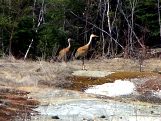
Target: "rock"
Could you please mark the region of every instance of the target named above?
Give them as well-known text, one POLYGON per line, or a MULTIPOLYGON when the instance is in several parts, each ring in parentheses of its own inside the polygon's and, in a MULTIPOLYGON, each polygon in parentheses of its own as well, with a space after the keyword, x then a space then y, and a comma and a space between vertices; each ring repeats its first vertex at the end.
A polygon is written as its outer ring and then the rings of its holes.
POLYGON ((107 116, 104 115, 100 116, 100 118, 107 118, 105 117, 107 116))
POLYGON ((53 116, 50 118, 55 119, 61 119, 57 116, 53 116))

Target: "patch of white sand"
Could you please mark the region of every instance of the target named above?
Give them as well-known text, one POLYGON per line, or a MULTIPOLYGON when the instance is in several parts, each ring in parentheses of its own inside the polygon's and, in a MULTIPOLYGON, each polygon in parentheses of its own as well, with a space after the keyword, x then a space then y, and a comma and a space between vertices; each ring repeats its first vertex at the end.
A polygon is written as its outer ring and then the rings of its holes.
POLYGON ((80 76, 93 77, 104 77, 109 75, 115 72, 103 71, 92 71, 86 70, 88 71, 84 70, 77 70, 79 71, 75 71, 71 74, 75 76, 80 76))
POLYGON ((127 80, 115 80, 115 82, 113 83, 106 83, 104 84, 91 87, 85 90, 86 93, 99 94, 99 95, 112 96, 110 97, 116 96, 127 95, 131 94, 135 91, 136 87, 135 87, 134 83, 131 82, 127 80))

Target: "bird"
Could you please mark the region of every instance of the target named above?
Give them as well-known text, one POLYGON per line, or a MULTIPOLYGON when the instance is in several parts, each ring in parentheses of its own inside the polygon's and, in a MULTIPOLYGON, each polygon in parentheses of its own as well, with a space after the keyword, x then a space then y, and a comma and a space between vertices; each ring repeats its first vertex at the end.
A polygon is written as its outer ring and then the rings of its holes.
POLYGON ((70 38, 68 38, 68 46, 67 47, 60 50, 58 56, 58 60, 65 61, 66 63, 67 59, 67 56, 70 50, 71 44, 70 43, 72 39, 70 38))
POLYGON ((87 54, 89 49, 89 45, 91 44, 93 36, 94 37, 99 37, 97 35, 93 34, 91 34, 90 37, 89 42, 85 45, 81 47, 78 48, 75 55, 75 58, 79 58, 78 57, 82 58, 82 70, 86 70, 85 67, 84 63, 84 59, 87 54))

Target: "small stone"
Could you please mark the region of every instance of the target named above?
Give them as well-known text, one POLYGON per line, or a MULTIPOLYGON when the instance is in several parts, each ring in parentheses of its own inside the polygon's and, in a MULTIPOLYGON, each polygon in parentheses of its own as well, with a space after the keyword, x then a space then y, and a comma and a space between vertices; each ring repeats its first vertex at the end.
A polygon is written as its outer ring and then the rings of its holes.
POLYGON ((50 118, 55 119, 61 119, 57 116, 53 116, 50 118))
POLYGON ((153 112, 155 111, 151 111, 151 114, 155 113, 153 112))
POLYGON ((83 121, 93 121, 95 120, 83 118, 83 121))
POLYGON ((101 118, 107 118, 103 115, 101 116, 99 117, 101 118))

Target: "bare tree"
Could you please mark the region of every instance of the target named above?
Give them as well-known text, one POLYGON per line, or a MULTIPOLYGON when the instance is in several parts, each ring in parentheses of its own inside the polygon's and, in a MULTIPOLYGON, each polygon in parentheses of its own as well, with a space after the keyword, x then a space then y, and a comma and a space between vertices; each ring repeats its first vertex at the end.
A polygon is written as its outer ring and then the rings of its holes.
MULTIPOLYGON (((104 27, 105 17, 106 14, 105 14, 107 10, 107 3, 105 1, 107 0, 100 0, 99 3, 100 12, 102 12, 100 14, 102 15, 101 28, 103 31, 104 27)), ((105 32, 101 31, 101 33, 102 37, 101 35, 102 41, 102 56, 105 56, 105 42, 106 44, 105 39, 104 33, 105 32)))
POLYGON ((160 11, 161 7, 160 4, 160 0, 157 0, 158 2, 157 6, 158 4, 158 18, 160 29, 160 40, 161 38, 161 20, 160 16, 161 18, 160 11))
MULTIPOLYGON (((41 8, 39 14, 38 22, 36 28, 37 26, 36 30, 34 25, 33 28, 34 28, 36 33, 37 33, 37 30, 41 24, 44 20, 44 0, 42 0, 42 3, 41 8)), ((26 59, 30 49, 34 40, 33 37, 30 43, 28 48, 24 57, 24 61, 26 59)), ((34 14, 35 7, 37 0, 34 0, 33 11, 33 26, 35 22, 35 18, 34 20, 35 16, 35 12, 34 14)))
POLYGON ((11 15, 12 17, 12 9, 13 5, 12 7, 12 2, 16 2, 14 1, 8 0, 4 2, 6 2, 6 5, 8 5, 8 15, 9 13, 10 20, 9 21, 11 25, 10 24, 10 29, 6 30, 8 31, 10 36, 9 37, 9 57, 12 57, 12 42, 15 30, 16 24, 17 24, 16 21, 17 17, 18 18, 20 11, 16 11, 18 12, 14 15, 13 19, 14 18, 13 20, 11 16, 10 18, 11 15))
POLYGON ((134 43, 138 42, 139 45, 143 48, 145 48, 144 44, 141 42, 139 38, 136 34, 134 30, 134 17, 135 9, 137 5, 137 2, 139 1, 135 0, 131 0, 129 1, 130 5, 130 11, 131 9, 130 14, 131 15, 126 15, 122 7, 123 6, 119 7, 121 8, 119 9, 125 19, 125 22, 126 20, 128 26, 127 33, 128 36, 127 41, 127 49, 126 49, 130 55, 132 55, 134 51, 134 43), (129 18, 127 17, 131 16, 131 17, 130 21, 129 18))
POLYGON ((107 22, 109 35, 109 41, 107 41, 107 36, 105 39, 105 34, 102 30, 101 32, 102 44, 102 56, 105 56, 105 46, 107 45, 106 43, 108 42, 107 54, 106 52, 106 54, 112 56, 110 55, 114 55, 117 51, 118 43, 118 34, 116 21, 117 17, 118 7, 119 0, 117 0, 116 7, 114 14, 112 14, 110 13, 113 13, 112 10, 109 9, 111 8, 110 1, 108 0, 100 0, 99 2, 100 10, 101 14, 100 12, 102 18, 101 25, 101 29, 104 30, 104 26, 106 26, 106 22, 107 22), (114 41, 114 38, 112 36, 112 29, 115 28, 116 30, 116 38, 114 41), (114 18, 113 16, 114 15, 114 18))
MULTIPOLYGON (((1 37, 0 38, 2 51, 2 55, 4 58, 4 42, 3 40, 4 36, 3 38, 4 32, 3 28, 1 28, 1 37)), ((4 10, 5 8, 3 6, 2 11, 2 16, 4 16, 4 10)), ((2 2, 4 2, 3 0, 2 2)))
POLYGON ((134 48, 133 45, 133 37, 134 23, 134 13, 136 4, 136 0, 130 0, 129 3, 130 1, 131 13, 131 20, 130 24, 131 22, 131 27, 129 27, 129 41, 130 49, 132 52, 134 48))
MULTIPOLYGON (((111 27, 114 28, 115 26, 116 32, 115 30, 116 34, 115 32, 116 37, 116 41, 120 40, 118 38, 119 36, 117 24, 116 25, 117 21, 116 22, 117 18, 118 9, 120 1, 121 0, 117 0, 117 4, 115 10, 113 21, 111 23, 111 27)), ((115 56, 117 53, 118 47, 118 43, 115 42, 115 56)))
POLYGON ((110 40, 108 48, 107 54, 110 55, 110 50, 113 56, 114 53, 112 40, 111 27, 110 14, 110 2, 111 1, 107 0, 107 15, 108 27, 110 36, 110 40))
MULTIPOLYGON (((11 53, 12 51, 12 41, 14 29, 14 25, 13 25, 10 32, 9 45, 9 57, 13 54, 11 53)), ((9 7, 9 14, 11 10, 11 1, 8 1, 9 7)))

